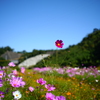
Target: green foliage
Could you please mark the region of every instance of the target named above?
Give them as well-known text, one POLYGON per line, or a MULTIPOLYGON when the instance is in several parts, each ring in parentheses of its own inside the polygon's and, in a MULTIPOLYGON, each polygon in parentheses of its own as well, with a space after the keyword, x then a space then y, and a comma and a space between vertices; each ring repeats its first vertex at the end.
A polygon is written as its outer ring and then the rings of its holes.
POLYGON ((4 66, 9 65, 7 64, 11 61, 7 60, 3 59, 5 58, 0 57, 0 66, 4 66))
POLYGON ((0 47, 0 55, 1 55, 7 51, 13 51, 13 49, 11 47, 7 46, 5 47, 0 47))

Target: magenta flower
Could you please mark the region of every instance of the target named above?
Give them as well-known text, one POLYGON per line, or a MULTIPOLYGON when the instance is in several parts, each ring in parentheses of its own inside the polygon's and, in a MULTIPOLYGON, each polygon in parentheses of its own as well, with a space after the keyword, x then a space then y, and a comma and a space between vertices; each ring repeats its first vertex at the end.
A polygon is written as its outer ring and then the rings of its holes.
POLYGON ((13 70, 13 75, 17 76, 18 74, 17 70, 15 70, 17 69, 13 70))
POLYGON ((52 68, 48 67, 40 68, 36 67, 38 68, 33 68, 34 71, 42 72, 47 71, 52 71, 52 68))
POLYGON ((81 65, 84 66, 84 64, 81 65))
POLYGON ((3 86, 2 79, 0 79, 0 87, 2 87, 3 86))
POLYGON ((56 96, 56 99, 54 100, 65 100, 67 99, 63 96, 56 96))
POLYGON ((58 48, 62 48, 64 44, 62 40, 57 40, 55 43, 55 44, 58 48))
POLYGON ((4 71, 0 70, 0 78, 2 78, 4 74, 4 71))
POLYGON ((41 86, 42 85, 46 84, 46 81, 42 78, 41 78, 37 80, 37 84, 38 82, 41 86))
POLYGON ((0 83, 0 87, 4 86, 2 85, 4 84, 0 83))
POLYGON ((21 80, 23 79, 19 77, 12 77, 11 81, 10 79, 10 85, 11 83, 12 87, 21 87, 22 85, 22 88, 25 84, 25 82, 21 80))
POLYGON ((34 88, 30 86, 29 89, 32 93, 34 90, 34 88))
POLYGON ((25 68, 23 67, 21 67, 21 73, 24 73, 25 72, 25 68))
POLYGON ((2 79, 0 79, 0 87, 2 87, 3 86, 2 81, 2 79))
POLYGON ((47 100, 55 100, 55 95, 54 95, 51 93, 46 93, 46 97, 45 95, 46 99, 47 100))
POLYGON ((11 62, 7 65, 10 66, 14 67, 16 65, 12 62, 11 62))
POLYGON ((55 90, 55 87, 52 86, 54 85, 48 84, 49 85, 45 84, 45 88, 49 89, 48 90, 48 91, 52 91, 55 90))
POLYGON ((4 98, 4 92, 0 91, 0 98, 4 98))

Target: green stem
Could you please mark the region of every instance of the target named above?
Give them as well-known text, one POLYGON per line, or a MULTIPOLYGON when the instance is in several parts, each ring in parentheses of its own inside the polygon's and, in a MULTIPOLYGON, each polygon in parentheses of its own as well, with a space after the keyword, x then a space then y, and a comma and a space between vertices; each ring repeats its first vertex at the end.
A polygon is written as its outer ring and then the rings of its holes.
POLYGON ((58 49, 56 49, 56 64, 57 66, 58 58, 58 49))

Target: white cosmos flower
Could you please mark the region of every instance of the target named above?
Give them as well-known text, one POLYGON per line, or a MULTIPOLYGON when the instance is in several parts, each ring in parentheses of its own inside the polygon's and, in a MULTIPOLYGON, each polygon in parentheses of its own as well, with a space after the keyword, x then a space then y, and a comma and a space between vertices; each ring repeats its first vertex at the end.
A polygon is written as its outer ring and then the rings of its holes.
POLYGON ((97 71, 100 72, 100 70, 97 71))
POLYGON ((14 99, 18 99, 17 100, 21 98, 23 96, 21 94, 18 90, 13 92, 14 99))
POLYGON ((73 69, 77 70, 80 69, 76 67, 73 69))
POLYGON ((100 80, 95 80, 97 82, 100 80))

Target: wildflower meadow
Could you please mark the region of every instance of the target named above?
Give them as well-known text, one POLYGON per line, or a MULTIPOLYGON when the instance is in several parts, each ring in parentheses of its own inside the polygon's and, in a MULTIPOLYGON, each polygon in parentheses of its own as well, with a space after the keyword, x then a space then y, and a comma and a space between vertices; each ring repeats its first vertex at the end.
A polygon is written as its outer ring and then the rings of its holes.
MULTIPOLYGON (((23 66, 24 67, 19 68, 12 62, 11 62, 6 66, 0 67, 0 100, 100 100, 100 69, 99 69, 95 66, 85 67, 85 66, 82 68, 77 67, 73 68, 68 66, 62 67, 64 68, 58 67, 54 67, 50 66, 46 67, 39 68, 41 67, 36 67, 31 69, 27 69, 23 66)), ((58 48, 62 48, 64 44, 62 40, 57 40, 55 43, 55 44, 58 48)))

